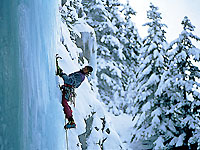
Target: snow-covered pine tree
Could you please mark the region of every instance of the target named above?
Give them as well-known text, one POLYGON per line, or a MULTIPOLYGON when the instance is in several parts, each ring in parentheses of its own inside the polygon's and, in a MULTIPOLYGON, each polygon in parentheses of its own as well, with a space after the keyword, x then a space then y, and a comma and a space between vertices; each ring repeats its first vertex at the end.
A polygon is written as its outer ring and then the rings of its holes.
POLYGON ((132 92, 135 86, 135 84, 136 78, 135 80, 136 73, 136 69, 139 63, 138 62, 139 51, 142 45, 142 41, 140 37, 137 29, 135 25, 132 20, 133 16, 137 14, 136 13, 130 5, 128 0, 127 3, 123 5, 123 8, 121 12, 122 12, 125 17, 125 19, 123 23, 124 24, 122 29, 121 30, 118 35, 121 43, 122 43, 123 47, 123 51, 122 52, 124 56, 123 59, 123 63, 122 61, 123 66, 122 83, 124 88, 125 94, 123 104, 122 102, 123 111, 127 113, 131 113, 132 103, 132 92))
POLYGON ((71 37, 70 37, 75 44, 75 39, 77 38, 80 33, 76 33, 76 31, 73 27, 80 17, 81 18, 85 16, 85 15, 83 11, 82 5, 80 1, 80 0, 76 1, 78 0, 68 0, 63 6, 60 12, 61 12, 62 19, 65 23, 67 26, 69 30, 71 37))
MULTIPOLYGON (((136 141, 140 139, 147 139, 153 136, 157 136, 162 128, 162 120, 161 116, 163 112, 162 111, 162 104, 165 97, 161 98, 156 95, 156 90, 157 92, 159 84, 161 81, 161 77, 164 72, 166 68, 166 48, 167 44, 165 36, 165 32, 164 28, 167 26, 161 22, 161 13, 158 12, 158 8, 151 3, 150 5, 150 9, 147 13, 147 18, 151 21, 144 25, 149 27, 147 37, 143 40, 144 45, 140 52, 140 63, 137 72, 136 81, 137 79, 137 86, 134 91, 133 91, 135 95, 133 104, 134 104, 133 114, 134 120, 133 136, 132 141, 136 141)), ((160 149, 162 149, 162 145, 160 145, 160 149)))
POLYGON ((119 8, 120 4, 118 0, 108 1, 98 0, 100 1, 83 0, 82 3, 84 7, 85 12, 87 15, 87 21, 95 30, 97 37, 97 66, 98 88, 99 89, 100 99, 105 102, 108 106, 110 111, 116 114, 120 113, 119 111, 121 103, 123 99, 122 90, 123 92, 123 87, 121 82, 122 74, 122 60, 123 56, 122 51, 122 45, 119 40, 117 36, 117 32, 118 32, 121 25, 121 21, 119 8))
POLYGON ((139 54, 139 50, 142 44, 142 42, 137 29, 135 26, 135 25, 132 20, 132 17, 137 14, 136 13, 130 5, 128 1, 125 6, 124 4, 124 9, 122 11, 125 17, 124 27, 125 27, 123 31, 124 36, 119 36, 120 40, 123 44, 124 48, 123 49, 123 53, 125 57, 125 61, 128 66, 129 67, 133 67, 137 66, 138 62, 137 58, 139 54))
MULTIPOLYGON (((62 7, 58 8, 60 9, 62 23, 61 24, 61 28, 60 28, 62 33, 60 39, 62 43, 65 47, 66 49, 69 53, 72 59, 75 60, 75 59, 81 64, 79 65, 83 65, 85 57, 88 62, 90 58, 88 57, 92 57, 93 55, 92 50, 91 50, 93 46, 90 46, 87 51, 89 54, 86 54, 86 52, 82 45, 80 45, 84 43, 82 42, 85 42, 84 38, 82 35, 83 30, 78 29, 81 28, 78 26, 82 25, 84 29, 84 31, 91 35, 91 37, 93 36, 94 38, 91 38, 91 41, 94 41, 95 37, 96 36, 92 34, 92 31, 89 26, 86 22, 85 17, 86 19, 86 16, 83 10, 83 7, 81 3, 81 0, 67 0, 62 7), (76 45, 80 47, 82 47, 78 49, 76 49, 76 45), (69 40, 68 35, 70 35, 70 39, 69 40)), ((84 47, 85 46, 90 43, 85 44, 85 43, 84 47)), ((92 64, 90 61, 89 64, 90 62, 92 66, 92 64)))
POLYGON ((200 38, 194 35, 193 36, 194 27, 191 23, 187 16, 182 22, 183 30, 177 39, 171 42, 169 49, 169 63, 168 70, 164 73, 162 82, 160 85, 160 90, 158 91, 158 95, 162 95, 165 94, 168 100, 165 103, 165 107, 161 108, 165 111, 165 119, 163 125, 163 134, 158 137, 163 140, 158 140, 153 143, 157 146, 162 143, 167 148, 172 148, 178 147, 182 149, 199 149, 200 145, 198 145, 200 142, 199 138, 200 136, 200 117, 199 113, 200 103, 200 85, 199 81, 200 77, 200 71, 198 67, 200 63, 200 49, 197 49, 193 43, 193 39, 194 40, 200 41, 200 38))

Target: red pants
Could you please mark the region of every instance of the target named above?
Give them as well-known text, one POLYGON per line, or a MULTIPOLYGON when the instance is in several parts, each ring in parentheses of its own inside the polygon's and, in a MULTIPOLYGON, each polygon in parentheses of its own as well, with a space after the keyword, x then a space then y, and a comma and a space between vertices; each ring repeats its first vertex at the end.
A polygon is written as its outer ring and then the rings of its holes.
POLYGON ((65 99, 65 94, 63 91, 62 96, 62 105, 64 108, 64 112, 66 115, 66 117, 67 119, 72 118, 72 112, 71 108, 68 104, 66 97, 65 99))

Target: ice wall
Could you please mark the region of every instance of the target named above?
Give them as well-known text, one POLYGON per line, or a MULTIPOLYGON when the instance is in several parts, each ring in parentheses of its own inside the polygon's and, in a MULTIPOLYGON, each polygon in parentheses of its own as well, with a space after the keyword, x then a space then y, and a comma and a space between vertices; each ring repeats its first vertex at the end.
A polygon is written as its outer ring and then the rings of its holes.
POLYGON ((13 1, 10 5, 9 1, 4 0, 3 3, 1 0, 0 11, 0 149, 20 149, 21 143, 21 139, 19 138, 22 132, 22 110, 19 108, 22 102, 21 99, 22 87, 21 85, 22 81, 20 80, 21 76, 21 72, 19 55, 20 51, 19 46, 19 41, 18 36, 19 38, 18 30, 17 7, 19 3, 18 1, 13 1))
POLYGON ((43 149, 41 150, 49 149, 47 150, 63 149, 61 133, 58 126, 60 121, 58 116, 62 116, 60 110, 63 108, 57 109, 60 106, 58 102, 59 96, 58 88, 56 88, 55 69, 55 64, 54 60, 57 39, 56 34, 57 30, 56 19, 58 2, 53 0, 33 0, 35 1, 21 0, 10 1, 2 0, 0 7, 0 69, 0 132, 0 149, 12 150, 43 149))

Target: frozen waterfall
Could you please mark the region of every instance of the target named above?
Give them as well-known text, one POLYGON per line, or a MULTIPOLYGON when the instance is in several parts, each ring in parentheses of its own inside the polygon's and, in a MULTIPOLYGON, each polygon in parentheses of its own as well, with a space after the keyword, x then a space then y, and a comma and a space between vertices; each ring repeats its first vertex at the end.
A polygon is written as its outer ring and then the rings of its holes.
POLYGON ((54 109, 60 107, 58 100, 59 96, 55 94, 59 92, 56 86, 54 54, 55 55, 57 36, 56 14, 58 5, 56 1, 52 0, 39 1, 41 0, 29 1, 20 0, 9 2, 11 1, 2 0, 0 7, 0 61, 1 72, 0 75, 0 89, 1 87, 0 97, 0 149, 5 150, 39 149, 48 150, 62 149, 62 145, 57 144, 60 136, 58 128, 59 117, 57 117, 59 113, 63 113, 58 109, 54 109))

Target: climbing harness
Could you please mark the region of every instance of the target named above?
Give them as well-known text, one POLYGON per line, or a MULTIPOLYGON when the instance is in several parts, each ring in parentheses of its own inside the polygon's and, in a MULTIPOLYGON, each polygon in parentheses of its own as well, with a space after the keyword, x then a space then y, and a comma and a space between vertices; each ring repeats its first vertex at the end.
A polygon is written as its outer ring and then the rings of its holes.
POLYGON ((73 104, 75 108, 75 96, 76 98, 75 88, 72 88, 72 90, 70 96, 70 100, 71 104, 73 104))
POLYGON ((77 94, 75 92, 75 88, 71 85, 65 84, 61 86, 60 87, 60 88, 62 92, 65 96, 65 99, 68 101, 70 101, 70 104, 73 104, 75 108, 75 98, 77 94))

